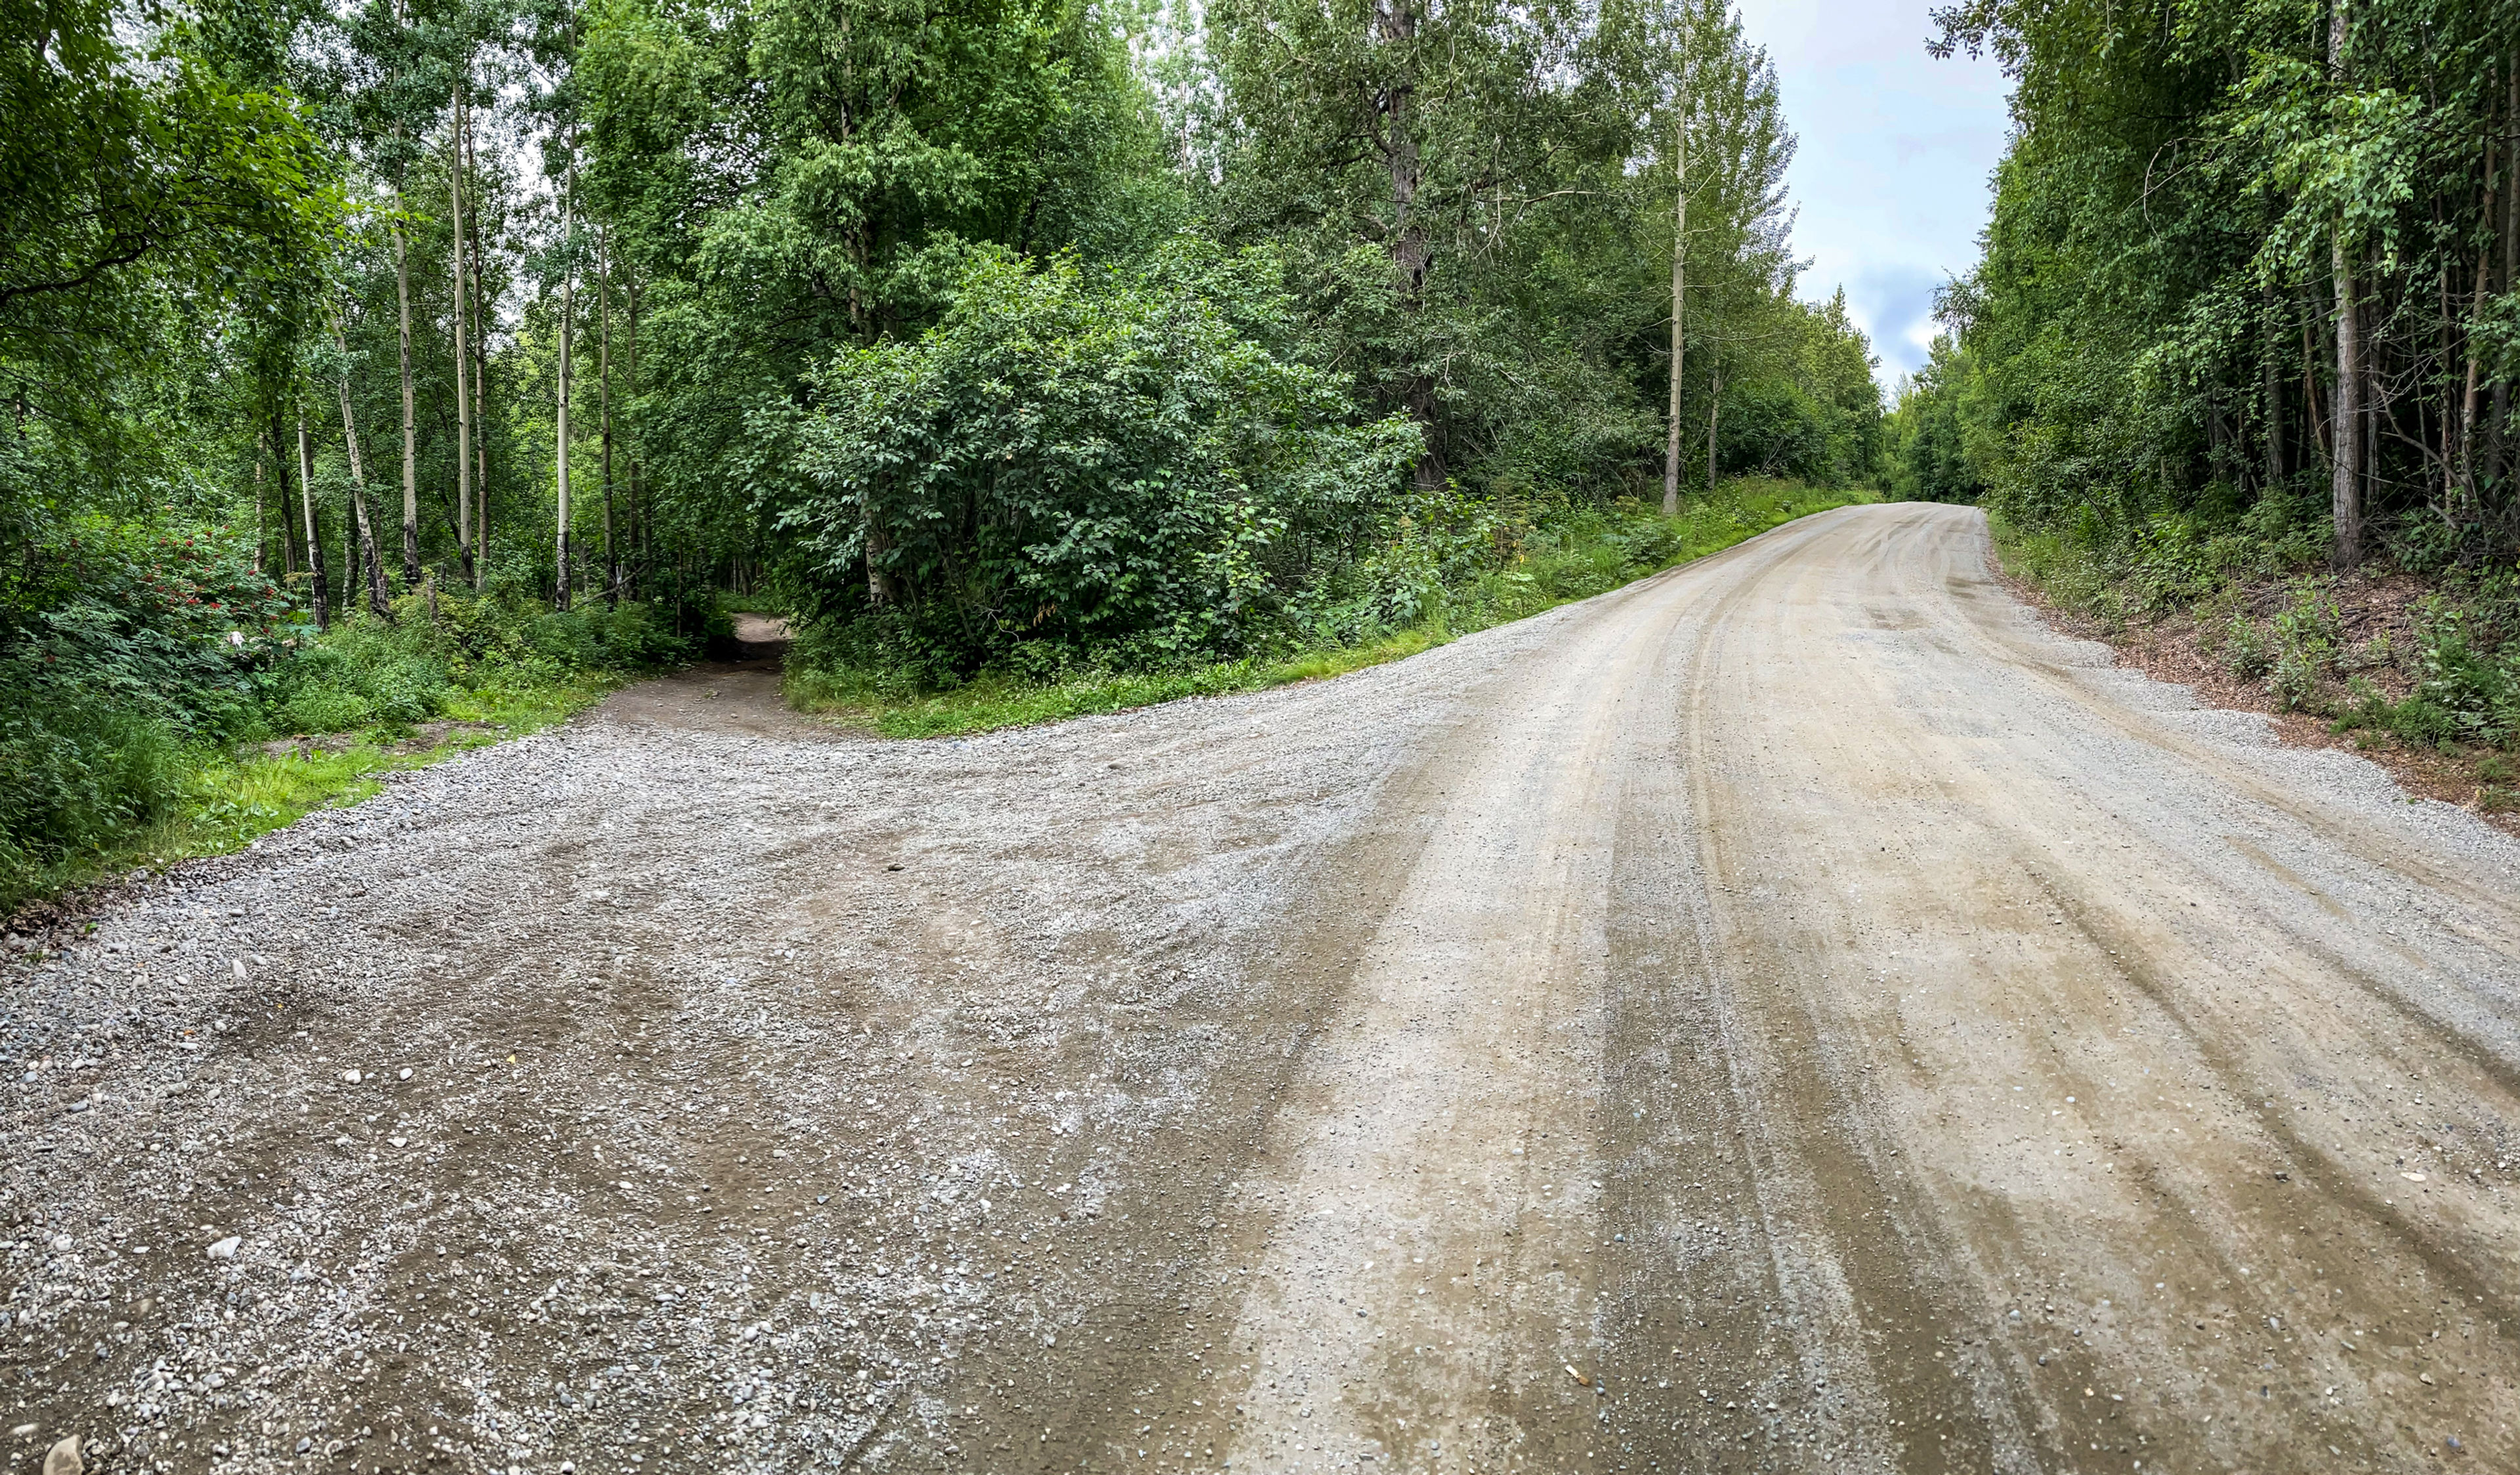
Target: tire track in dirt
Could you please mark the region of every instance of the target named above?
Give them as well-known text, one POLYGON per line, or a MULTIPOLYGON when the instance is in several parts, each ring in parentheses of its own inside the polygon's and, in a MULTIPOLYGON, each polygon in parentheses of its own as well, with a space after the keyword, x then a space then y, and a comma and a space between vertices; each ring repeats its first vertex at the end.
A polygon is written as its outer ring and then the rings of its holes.
POLYGON ((1 1006, 24 1068, 0 1104, 0 1245, 15 1350, 0 1365, 8 1426, 83 1435, 104 1468, 575 1470, 2420 1470, 2520 1465, 2512 1277, 2520 1274, 2518 845, 2442 805, 2409 805, 2349 757, 2293 753, 2046 632, 1987 577, 1983 521, 1968 509, 1882 506, 1822 514, 1606 597, 1336 681, 961 741, 884 743, 832 733, 780 709, 767 672, 715 667, 633 689, 568 730, 472 753, 124 899, 64 956, 8 963, 1 1006))

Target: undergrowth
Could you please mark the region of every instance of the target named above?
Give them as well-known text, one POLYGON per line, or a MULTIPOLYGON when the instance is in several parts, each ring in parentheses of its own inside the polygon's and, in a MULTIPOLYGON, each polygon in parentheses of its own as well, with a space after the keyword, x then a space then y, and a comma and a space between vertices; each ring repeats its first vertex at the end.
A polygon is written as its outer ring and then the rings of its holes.
POLYGON ((382 776, 431 764, 459 752, 548 727, 599 700, 629 678, 623 673, 590 673, 568 678, 507 684, 447 699, 440 710, 452 728, 435 742, 415 742, 407 730, 382 725, 362 729, 334 745, 289 745, 272 752, 253 744, 176 751, 170 787, 144 822, 122 827, 102 843, 60 854, 12 873, 13 905, 142 870, 239 850, 315 810, 357 803, 381 791, 382 776))
POLYGON ((2473 775, 2479 808, 2513 808, 2508 751, 2520 742, 2520 568, 2455 565, 2430 556, 2419 524, 2389 540, 2386 554, 2361 574, 2342 578, 2323 569, 2327 525, 2313 509, 2269 496, 2239 518, 2220 523, 2183 514, 2156 515, 2131 533, 2070 528, 2024 528, 1999 515, 1993 525, 2002 563, 2057 605, 2118 635, 2141 624, 2180 631, 2236 683, 2259 690, 2275 711, 2311 715, 2364 748, 2396 747, 2455 760, 2473 775))
POLYGON ((789 657, 786 690, 792 704, 884 736, 915 738, 958 735, 1128 709, 1182 697, 1256 690, 1334 675, 1418 653, 1452 640, 1614 589, 1650 573, 1720 551, 1801 515, 1878 498, 1859 489, 1819 489, 1788 480, 1743 479, 1688 503, 1675 519, 1635 502, 1537 509, 1439 497, 1425 499, 1350 580, 1282 614, 1279 635, 1238 658, 1125 671, 1063 651, 1030 651, 962 680, 871 660, 826 633, 808 629, 789 657))
POLYGON ((233 850, 319 806, 372 793, 376 776, 484 740, 496 731, 531 731, 580 709, 631 673, 689 653, 635 604, 555 613, 513 587, 482 594, 428 588, 397 600, 390 622, 362 611, 319 634, 291 594, 249 567, 242 544, 218 531, 146 538, 98 523, 68 547, 81 594, 0 626, 0 918, 36 900, 135 868, 233 850), (263 744, 304 734, 331 739, 275 753, 263 744))

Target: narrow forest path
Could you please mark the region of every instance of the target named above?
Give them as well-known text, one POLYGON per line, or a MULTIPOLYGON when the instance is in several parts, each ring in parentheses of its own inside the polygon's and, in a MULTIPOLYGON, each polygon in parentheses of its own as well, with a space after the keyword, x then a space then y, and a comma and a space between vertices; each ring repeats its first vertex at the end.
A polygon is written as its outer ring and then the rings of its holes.
POLYGON ((1338 681, 951 742, 841 738, 778 709, 762 668, 721 667, 629 690, 568 728, 461 757, 122 905, 67 957, 9 966, 4 1028, 22 1068, 0 1126, 8 1307, 0 1404, 21 1465, 65 1433, 87 1437, 97 1469, 957 1470, 2402 1470, 2520 1466, 2520 845, 2338 753, 2295 751, 2047 631, 1993 582, 1975 512, 1914 505, 1840 509, 1599 599, 1338 681))

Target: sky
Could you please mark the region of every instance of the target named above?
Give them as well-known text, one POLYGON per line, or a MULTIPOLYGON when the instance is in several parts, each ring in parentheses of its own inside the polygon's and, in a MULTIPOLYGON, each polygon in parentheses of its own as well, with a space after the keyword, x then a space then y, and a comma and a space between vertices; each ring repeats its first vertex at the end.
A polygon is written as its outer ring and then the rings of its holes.
POLYGON ((1744 30, 1776 62, 1782 104, 1800 144, 1789 177, 1796 253, 1808 261, 1799 294, 1820 301, 1843 285, 1852 316, 1871 338, 1885 385, 1921 363, 1937 328, 1930 316, 1933 292, 1942 282, 1973 265, 1988 210, 1992 172, 2004 144, 2006 82, 1993 61, 1934 60, 1924 51, 1932 0, 1741 0, 1744 30))

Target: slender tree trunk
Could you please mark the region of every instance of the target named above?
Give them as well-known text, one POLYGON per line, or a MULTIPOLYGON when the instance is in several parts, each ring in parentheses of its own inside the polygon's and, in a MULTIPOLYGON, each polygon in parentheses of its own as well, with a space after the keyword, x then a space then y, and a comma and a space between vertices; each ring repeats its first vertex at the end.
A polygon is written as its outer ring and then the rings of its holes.
POLYGON ((407 243, 400 217, 402 199, 398 190, 395 197, 397 213, 392 228, 396 274, 401 428, 402 564, 405 588, 417 587, 420 577, 419 523, 416 464, 416 402, 412 359, 412 324, 407 243))
POLYGON ((465 245, 461 126, 464 103, 460 81, 454 92, 450 139, 452 224, 453 339, 456 380, 458 492, 456 525, 458 555, 466 582, 474 582, 476 566, 472 537, 473 488, 472 447, 474 430, 467 383, 468 372, 465 245))
MULTIPOLYGON (((2507 293, 2520 287, 2520 179, 2506 177, 2520 173, 2520 146, 2516 146, 2505 167, 2500 233, 2502 256, 2499 290, 2507 293)), ((2508 375, 2496 379, 2491 397, 2491 442, 2488 456, 2489 477, 2499 485, 2511 475, 2510 386, 2508 375)), ((2520 130, 2520 55, 2505 58, 2506 101, 2502 122, 2505 129, 2520 130)), ((2505 503, 2512 501, 2509 487, 2501 487, 2505 503)))
MULTIPOLYGON (((629 510, 634 530, 632 573, 625 576, 624 593, 635 598, 636 589, 631 580, 652 555, 649 511, 644 500, 641 468, 641 445, 635 412, 631 422, 626 473, 629 510)), ((642 294, 635 267, 626 286, 626 389, 634 411, 638 403, 640 362, 637 334, 642 294)))
POLYGON ((357 518, 346 519, 342 532, 343 542, 343 570, 338 591, 340 616, 346 620, 354 612, 356 602, 355 591, 359 588, 364 569, 360 554, 360 543, 356 530, 357 518))
POLYGON ((865 513, 864 539, 870 603, 879 607, 891 604, 896 597, 896 586, 891 574, 882 564, 882 557, 890 551, 891 543, 870 506, 865 513))
POLYGON ((1674 237, 1671 270, 1671 320, 1666 456, 1662 509, 1664 516, 1677 516, 1680 510, 1683 377, 1685 351, 1684 313, 1686 298, 1685 250, 1688 231, 1687 140, 1688 97, 1685 72, 1676 108, 1674 203, 1674 237))
MULTIPOLYGON (((1400 54, 1408 73, 1390 81, 1374 97, 1381 131, 1376 141, 1384 159, 1393 208, 1389 249, 1409 313, 1414 317, 1420 306, 1432 251, 1425 226, 1414 204, 1423 183, 1423 156, 1412 131, 1415 59, 1409 52, 1418 32, 1417 0, 1377 0, 1374 21, 1377 37, 1385 48, 1400 54)), ((1415 469, 1414 484, 1422 491, 1443 487, 1447 474, 1432 379, 1413 364, 1403 371, 1403 396, 1425 440, 1425 450, 1415 469)))
POLYGON ((266 534, 264 505, 265 473, 265 449, 263 437, 258 434, 254 465, 254 538, 251 570, 257 575, 262 574, 265 564, 265 544, 266 534))
POLYGON ((2331 426, 2331 501, 2334 529, 2332 564, 2342 571, 2358 567, 2361 558, 2361 475, 2364 423, 2358 289, 2341 220, 2331 246, 2336 296, 2337 372, 2331 426))
MULTIPOLYGON (((481 255, 476 210, 461 222, 467 234, 466 265, 470 273, 470 301, 473 316, 472 382, 475 485, 473 549, 474 553, 473 575, 476 594, 486 586, 488 507, 491 481, 487 458, 488 426, 486 400, 488 305, 482 280, 481 255)), ((476 168, 467 98, 460 119, 459 138, 464 166, 468 172, 476 168)))
POLYGON ((1721 391, 1723 381, 1719 358, 1712 369, 1709 401, 1709 425, 1707 439, 1707 487, 1710 496, 1717 486, 1719 468, 1718 450, 1719 444, 1721 391))
MULTIPOLYGON (((2339 569, 2355 569, 2361 561, 2362 470, 2363 416, 2359 302, 2346 220, 2340 217, 2333 226, 2332 264, 2336 301, 2337 378, 2332 425, 2331 498, 2334 532, 2332 562, 2339 569)), ((2340 88, 2347 83, 2348 0, 2334 0, 2329 16, 2328 60, 2331 76, 2340 88)))
MULTIPOLYGON (((2456 479, 2466 511, 2472 514, 2478 506, 2477 448, 2481 367, 2480 348, 2474 329, 2475 314, 2483 309, 2491 284, 2492 245, 2490 238, 2480 248, 2476 266, 2474 294, 2470 299, 2470 324, 2466 336, 2467 353, 2463 388, 2459 406, 2456 479)), ((2483 218, 2493 219, 2495 201, 2493 190, 2496 151, 2490 141, 2486 151, 2486 180, 2483 218)))
POLYGON ((269 437, 274 460, 280 516, 280 534, 281 563, 284 582, 293 581, 296 574, 297 521, 292 501, 284 418, 276 409, 271 418, 269 437))
POLYGON ((344 586, 345 605, 361 560, 364 564, 370 608, 381 620, 392 621, 391 591, 376 540, 365 495, 364 464, 355 428, 348 375, 346 344, 337 319, 334 331, 343 365, 338 391, 351 481, 350 495, 358 560, 352 563, 352 582, 344 586))
POLYGON ((330 604, 325 559, 320 530, 320 521, 312 488, 312 469, 311 446, 302 404, 297 412, 296 432, 300 488, 309 570, 311 575, 312 607, 319 632, 330 628, 330 604))
POLYGON ((2278 299, 2272 287, 2262 289, 2261 305, 2264 338, 2262 350, 2262 387, 2266 460, 2265 472, 2269 490, 2282 486, 2287 478, 2286 452, 2286 427, 2277 356, 2281 346, 2277 309, 2278 299))
POLYGON ((619 596, 619 564, 615 544, 612 457, 612 424, 609 397, 609 372, 610 368, 608 233, 599 236, 599 410, 601 429, 601 469, 603 507, 603 550, 607 603, 617 603, 619 596))
MULTIPOLYGON (((1383 134, 1381 140, 1394 208, 1390 251, 1401 276, 1404 291, 1414 299, 1421 289, 1431 254, 1423 226, 1415 212, 1415 201, 1422 183, 1422 160, 1412 131, 1411 104, 1414 86, 1406 79, 1392 81, 1378 97, 1383 134)), ((1387 48, 1405 48, 1416 36, 1418 19, 1413 8, 1417 0, 1378 0, 1375 22, 1380 40, 1387 48)))
MULTIPOLYGON (((556 418, 556 568, 555 608, 565 612, 570 606, 572 588, 571 548, 572 514, 569 479, 571 363, 571 345, 574 335, 573 304, 573 271, 564 266, 561 291, 556 418)), ((570 203, 563 201, 563 242, 568 238, 571 226, 570 203)))

